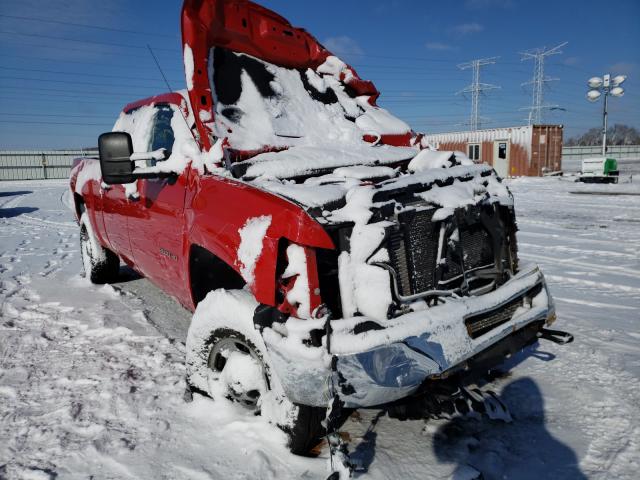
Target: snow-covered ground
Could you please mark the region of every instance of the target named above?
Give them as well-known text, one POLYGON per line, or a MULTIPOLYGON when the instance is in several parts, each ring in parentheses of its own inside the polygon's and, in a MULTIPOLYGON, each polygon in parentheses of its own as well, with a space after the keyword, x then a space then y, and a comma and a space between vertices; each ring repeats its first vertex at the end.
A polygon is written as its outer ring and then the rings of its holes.
MULTIPOLYGON (((279 430, 223 401, 213 401, 197 396, 193 403, 184 403, 184 341, 191 316, 142 278, 126 272, 118 285, 94 287, 81 277, 78 231, 68 211, 66 181, 0 183, 0 479, 54 478, 113 479, 323 478, 326 474, 326 458, 303 458, 289 455, 279 430)), ((475 418, 401 422, 378 411, 363 411, 349 419, 343 429, 350 435, 352 456, 368 471, 357 476, 378 479, 466 478, 480 470, 486 478, 637 478, 640 462, 640 184, 587 188, 559 178, 511 180, 519 217, 521 259, 540 263, 557 302, 558 327, 575 333, 575 343, 562 347, 548 342, 529 349, 508 361, 509 373, 495 382, 495 388, 510 408, 514 421, 508 424, 475 418), (583 195, 570 192, 586 189, 609 191, 620 187, 632 195, 583 195)))

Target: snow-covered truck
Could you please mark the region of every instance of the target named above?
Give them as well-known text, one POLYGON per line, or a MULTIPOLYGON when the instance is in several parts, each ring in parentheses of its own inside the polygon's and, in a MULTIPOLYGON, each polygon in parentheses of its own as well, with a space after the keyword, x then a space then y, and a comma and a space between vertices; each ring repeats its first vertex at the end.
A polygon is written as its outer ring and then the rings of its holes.
POLYGON ((288 433, 292 452, 307 453, 326 429, 335 430, 350 409, 394 404, 426 395, 453 380, 463 386, 502 362, 504 357, 551 333, 544 328, 555 320, 554 305, 540 269, 518 261, 513 195, 490 166, 476 165, 460 152, 434 151, 407 124, 375 104, 380 92, 306 32, 273 12, 249 1, 185 0, 182 12, 182 36, 187 90, 159 95, 126 105, 111 132, 99 136, 100 159, 79 158, 69 178, 80 232, 84 270, 93 283, 115 282, 122 261, 194 312, 187 340, 187 380, 190 390, 216 398, 227 397, 265 416, 288 433), (323 424, 329 403, 332 407, 328 424, 323 424))
POLYGON ((581 169, 581 174, 578 180, 585 183, 618 183, 619 177, 619 172, 616 159, 604 157, 590 157, 582 160, 581 169))

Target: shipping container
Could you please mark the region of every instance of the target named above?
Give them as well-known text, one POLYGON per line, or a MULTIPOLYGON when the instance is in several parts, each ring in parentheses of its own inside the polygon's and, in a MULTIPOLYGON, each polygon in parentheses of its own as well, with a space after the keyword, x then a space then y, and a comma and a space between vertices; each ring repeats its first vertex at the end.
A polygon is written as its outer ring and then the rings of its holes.
POLYGON ((545 173, 561 171, 563 132, 563 125, 533 125, 468 131, 433 134, 424 136, 426 140, 441 150, 449 150, 462 151, 477 163, 486 163, 492 165, 499 175, 503 177, 528 176, 541 176, 545 173))

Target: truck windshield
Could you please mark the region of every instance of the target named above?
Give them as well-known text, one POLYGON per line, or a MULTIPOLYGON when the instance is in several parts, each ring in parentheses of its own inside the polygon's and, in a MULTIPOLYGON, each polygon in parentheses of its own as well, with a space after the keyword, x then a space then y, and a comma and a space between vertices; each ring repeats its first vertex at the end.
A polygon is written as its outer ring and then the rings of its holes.
MULTIPOLYGON (((377 138, 385 134, 405 134, 411 130, 408 125, 385 110, 371 105, 368 96, 359 96, 345 83, 339 80, 339 74, 332 73, 326 68, 300 70, 281 67, 241 53, 215 47, 210 52, 210 80, 215 108, 215 133, 219 136, 226 136, 233 147, 242 150, 255 150, 270 147, 310 146, 319 147, 326 145, 337 146, 362 145, 364 134, 377 138)), ((329 57, 333 62, 332 66, 347 66, 335 57, 329 57)))

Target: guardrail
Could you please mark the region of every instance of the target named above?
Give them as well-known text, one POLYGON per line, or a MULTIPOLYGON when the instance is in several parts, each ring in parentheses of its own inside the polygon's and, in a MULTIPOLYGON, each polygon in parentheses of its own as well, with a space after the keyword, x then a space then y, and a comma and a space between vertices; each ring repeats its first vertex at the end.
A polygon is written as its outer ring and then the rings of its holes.
POLYGON ((0 180, 22 180, 55 179, 68 178, 73 160, 78 157, 87 156, 97 156, 97 150, 40 150, 36 151, 0 151, 0 180))

